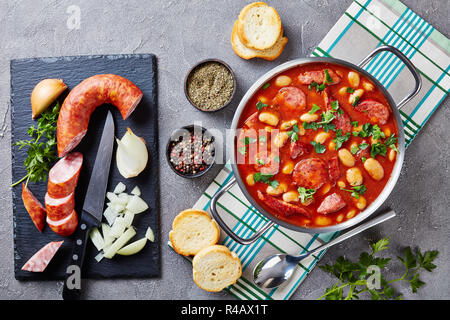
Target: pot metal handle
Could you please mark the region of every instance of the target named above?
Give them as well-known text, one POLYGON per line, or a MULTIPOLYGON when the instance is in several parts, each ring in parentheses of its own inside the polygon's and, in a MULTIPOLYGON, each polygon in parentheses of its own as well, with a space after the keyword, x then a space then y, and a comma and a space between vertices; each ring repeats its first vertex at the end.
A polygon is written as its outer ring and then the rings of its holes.
POLYGON ((395 55, 405 64, 412 74, 415 80, 415 86, 412 92, 397 104, 397 108, 400 109, 417 94, 420 90, 422 86, 422 82, 421 77, 418 71, 412 63, 401 51, 394 47, 389 45, 385 45, 377 48, 373 51, 357 65, 362 68, 379 53, 383 51, 389 51, 395 55))
POLYGON ((236 235, 232 229, 226 225, 226 224, 220 216, 217 211, 217 203, 220 197, 228 191, 236 182, 236 178, 233 176, 228 183, 213 196, 210 203, 210 209, 213 217, 219 225, 234 241, 243 245, 247 245, 252 243, 259 239, 269 228, 273 226, 274 222, 269 222, 254 233, 254 235, 250 237, 245 239, 236 235))

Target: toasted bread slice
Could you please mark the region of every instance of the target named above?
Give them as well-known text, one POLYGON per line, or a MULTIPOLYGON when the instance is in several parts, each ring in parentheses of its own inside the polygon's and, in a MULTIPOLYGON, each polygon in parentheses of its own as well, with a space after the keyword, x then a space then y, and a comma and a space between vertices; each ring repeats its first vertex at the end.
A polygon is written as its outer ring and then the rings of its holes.
POLYGON ((270 7, 265 2, 255 2, 248 5, 241 10, 238 20, 238 35, 242 43, 249 48, 259 50, 263 50, 271 48, 277 41, 282 33, 282 29, 280 16, 274 8, 270 7))
POLYGON ((219 239, 220 234, 220 230, 216 222, 210 218, 207 212, 200 210, 188 209, 179 213, 175 218, 172 225, 172 229, 169 234, 170 240, 175 251, 180 254, 185 256, 194 255, 204 248, 216 244, 219 239))
POLYGON ((193 281, 202 289, 211 292, 217 292, 222 290, 230 285, 234 284, 242 275, 242 270, 241 263, 237 255, 229 250, 226 246, 220 245, 213 245, 203 249, 194 256, 193 263, 193 281))
POLYGON ((236 21, 233 28, 231 39, 232 48, 237 55, 242 58, 248 60, 256 57, 271 61, 279 57, 288 41, 288 38, 281 35, 273 47, 265 50, 256 50, 246 47, 240 40, 237 33, 237 29, 238 21, 236 21))

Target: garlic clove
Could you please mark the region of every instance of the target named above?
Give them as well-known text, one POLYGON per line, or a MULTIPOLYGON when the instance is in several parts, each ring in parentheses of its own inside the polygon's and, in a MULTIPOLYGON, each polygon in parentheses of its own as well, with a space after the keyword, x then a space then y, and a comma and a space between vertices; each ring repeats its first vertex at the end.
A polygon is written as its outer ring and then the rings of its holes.
POLYGON ((31 98, 32 118, 34 119, 46 109, 55 101, 57 97, 65 91, 67 87, 65 83, 60 79, 44 79, 37 84, 34 88, 31 94, 31 98))

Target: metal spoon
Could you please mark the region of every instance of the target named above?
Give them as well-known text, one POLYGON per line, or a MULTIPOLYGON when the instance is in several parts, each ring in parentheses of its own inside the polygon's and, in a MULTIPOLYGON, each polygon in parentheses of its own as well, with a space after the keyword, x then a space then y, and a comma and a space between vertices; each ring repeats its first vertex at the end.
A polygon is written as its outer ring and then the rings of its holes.
POLYGON ((276 254, 268 257, 257 264, 254 269, 253 274, 255 284, 262 288, 274 288, 279 286, 290 278, 299 262, 312 254, 319 252, 343 241, 367 229, 396 216, 395 212, 392 210, 375 218, 365 222, 353 229, 341 235, 327 243, 312 250, 296 256, 285 254, 276 254))

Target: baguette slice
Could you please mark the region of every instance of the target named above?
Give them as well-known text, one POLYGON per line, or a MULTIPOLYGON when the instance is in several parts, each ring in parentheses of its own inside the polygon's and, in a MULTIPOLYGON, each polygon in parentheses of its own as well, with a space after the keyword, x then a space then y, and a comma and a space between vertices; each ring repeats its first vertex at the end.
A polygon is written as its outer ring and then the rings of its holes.
POLYGON ((226 246, 220 245, 213 245, 203 249, 194 256, 193 263, 193 279, 197 286, 204 290, 211 292, 219 292, 230 285, 235 284, 242 274, 242 270, 241 263, 237 255, 229 250, 226 246))
POLYGON ((172 229, 169 234, 170 240, 174 249, 177 253, 185 256, 194 255, 204 248, 216 244, 219 239, 220 234, 220 230, 216 222, 210 218, 207 212, 200 210, 188 209, 179 213, 175 218, 172 225, 172 229))
POLYGON ((275 44, 282 34, 282 28, 280 16, 274 8, 270 7, 265 2, 255 2, 248 5, 241 10, 238 20, 238 35, 242 43, 247 47, 252 49, 261 50, 268 49, 275 45, 275 44))
POLYGON ((238 56, 244 59, 248 60, 256 57, 271 61, 279 57, 288 41, 288 38, 281 35, 273 47, 265 50, 256 50, 246 47, 240 40, 237 33, 237 29, 238 21, 236 21, 234 25, 231 38, 231 42, 233 50, 238 56))

